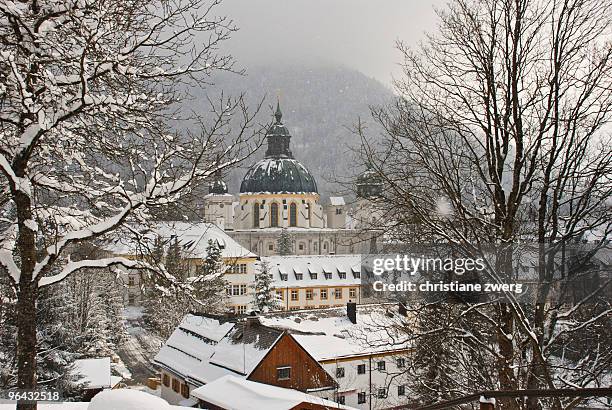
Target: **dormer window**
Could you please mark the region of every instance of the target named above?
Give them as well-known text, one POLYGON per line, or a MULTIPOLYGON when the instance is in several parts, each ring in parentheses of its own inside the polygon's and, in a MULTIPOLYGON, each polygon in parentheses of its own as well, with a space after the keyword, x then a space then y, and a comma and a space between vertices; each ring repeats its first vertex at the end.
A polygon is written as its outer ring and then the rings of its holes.
POLYGON ((297 280, 302 280, 303 278, 303 272, 297 268, 294 268, 294 273, 296 281, 297 280))
POLYGON ((288 275, 286 274, 282 274, 281 272, 280 276, 282 281, 288 281, 288 275))

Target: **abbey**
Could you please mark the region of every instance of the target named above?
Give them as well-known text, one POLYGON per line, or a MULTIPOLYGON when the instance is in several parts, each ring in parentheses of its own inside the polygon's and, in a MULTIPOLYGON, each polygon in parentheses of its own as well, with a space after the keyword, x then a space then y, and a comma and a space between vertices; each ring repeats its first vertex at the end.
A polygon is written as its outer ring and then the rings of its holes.
POLYGON ((377 241, 375 227, 377 214, 372 200, 381 192, 382 184, 368 170, 357 179, 357 200, 349 207, 343 197, 332 196, 325 204, 321 204, 316 180, 304 165, 294 158, 290 145, 291 135, 282 122, 282 113, 278 103, 274 122, 266 132, 267 146, 264 158, 253 165, 244 176, 237 197, 229 193, 226 185, 218 175, 209 187, 209 193, 204 199, 204 220, 218 226, 244 247, 261 256, 277 255, 277 240, 284 227, 292 238, 292 253, 298 255, 351 254, 366 254, 376 251, 377 241))

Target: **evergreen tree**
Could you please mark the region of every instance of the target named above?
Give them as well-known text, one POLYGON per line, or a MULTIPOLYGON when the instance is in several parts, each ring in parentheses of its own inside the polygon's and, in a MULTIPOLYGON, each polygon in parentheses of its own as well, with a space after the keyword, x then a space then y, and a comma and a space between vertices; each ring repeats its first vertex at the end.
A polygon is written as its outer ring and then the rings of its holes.
POLYGON ((270 273, 269 264, 266 262, 262 262, 259 266, 259 270, 255 277, 255 299, 254 303, 258 312, 266 312, 276 310, 279 306, 279 302, 274 291, 272 284, 273 277, 270 273))
MULTIPOLYGON (((79 271, 63 281, 41 289, 37 306, 37 372, 39 385, 61 390, 63 395, 71 400, 79 399, 80 387, 77 382, 78 377, 70 373, 75 359, 111 355, 124 334, 123 323, 120 319, 123 306, 121 294, 112 274, 107 270, 90 270, 79 271)), ((0 389, 8 389, 16 386, 15 337, 17 316, 15 306, 14 290, 4 281, 0 281, 0 369, 0 389)), ((76 261, 83 257, 91 257, 96 250, 90 246, 82 246, 71 254, 76 261)))
POLYGON ((165 261, 165 267, 168 272, 176 277, 184 280, 187 276, 187 273, 185 271, 185 265, 182 258, 181 251, 181 246, 178 240, 178 238, 174 238, 174 240, 171 240, 166 256, 165 261))
POLYGON ((283 228, 277 240, 277 247, 279 255, 289 255, 293 254, 292 243, 293 239, 286 228, 283 228))

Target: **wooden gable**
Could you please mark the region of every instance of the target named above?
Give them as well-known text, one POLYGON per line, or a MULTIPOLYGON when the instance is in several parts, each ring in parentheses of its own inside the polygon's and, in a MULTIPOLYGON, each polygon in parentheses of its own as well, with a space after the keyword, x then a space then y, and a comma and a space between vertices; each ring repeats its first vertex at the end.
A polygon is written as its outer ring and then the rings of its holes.
POLYGON ((332 388, 337 386, 335 381, 323 368, 290 334, 285 332, 282 336, 250 374, 247 379, 254 381, 286 388, 296 389, 304 392, 310 389, 318 389, 327 387, 332 388), (290 367, 290 377, 285 380, 277 378, 277 368, 290 367))

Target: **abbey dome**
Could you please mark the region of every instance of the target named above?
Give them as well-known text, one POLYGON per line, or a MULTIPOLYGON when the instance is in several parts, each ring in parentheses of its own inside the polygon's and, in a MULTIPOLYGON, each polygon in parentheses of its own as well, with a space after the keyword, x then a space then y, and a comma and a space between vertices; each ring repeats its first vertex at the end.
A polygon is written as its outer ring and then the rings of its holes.
POLYGON ((266 134, 267 142, 267 148, 264 159, 254 164, 247 172, 241 184, 240 194, 257 193, 293 193, 297 194, 306 193, 317 193, 317 186, 314 178, 307 168, 294 158, 290 149, 290 135, 287 129, 282 123, 282 114, 278 105, 275 114, 275 122, 268 130, 266 134))

